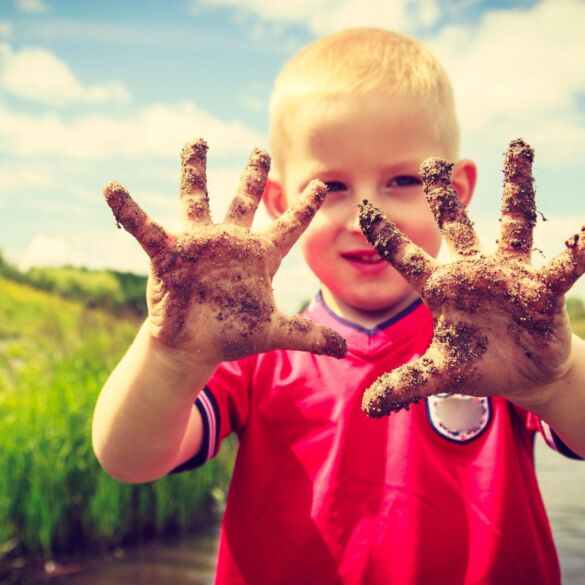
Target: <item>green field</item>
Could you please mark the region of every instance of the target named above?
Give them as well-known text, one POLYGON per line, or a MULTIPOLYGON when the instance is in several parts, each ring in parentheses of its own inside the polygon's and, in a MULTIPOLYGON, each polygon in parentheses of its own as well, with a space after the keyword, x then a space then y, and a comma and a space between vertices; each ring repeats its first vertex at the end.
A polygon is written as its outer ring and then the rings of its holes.
POLYGON ((153 484, 130 486, 114 481, 100 469, 91 449, 90 436, 91 417, 98 393, 106 378, 130 343, 139 325, 138 319, 122 318, 0 277, 0 565, 10 557, 28 555, 46 558, 60 552, 100 550, 147 535, 158 535, 171 531, 190 531, 201 521, 209 507, 210 493, 215 487, 217 492, 226 486, 230 471, 230 457, 224 457, 196 471, 166 478, 153 484))

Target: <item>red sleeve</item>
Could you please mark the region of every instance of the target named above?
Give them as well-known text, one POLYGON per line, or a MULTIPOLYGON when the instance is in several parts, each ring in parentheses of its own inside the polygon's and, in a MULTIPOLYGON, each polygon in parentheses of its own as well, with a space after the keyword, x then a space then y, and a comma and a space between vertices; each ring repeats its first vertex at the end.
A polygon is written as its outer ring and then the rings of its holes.
POLYGON ((526 425, 527 429, 540 433, 549 447, 569 458, 574 459, 582 460, 582 458, 571 450, 558 436, 550 426, 531 412, 526 411, 526 425))
POLYGON ((255 366, 256 356, 251 356, 241 360, 222 363, 215 372, 195 401, 195 405, 201 414, 203 426, 203 437, 201 449, 194 457, 173 470, 174 473, 196 468, 204 464, 216 455, 224 438, 234 432, 238 434, 244 427, 248 417, 250 397, 250 383, 255 366))

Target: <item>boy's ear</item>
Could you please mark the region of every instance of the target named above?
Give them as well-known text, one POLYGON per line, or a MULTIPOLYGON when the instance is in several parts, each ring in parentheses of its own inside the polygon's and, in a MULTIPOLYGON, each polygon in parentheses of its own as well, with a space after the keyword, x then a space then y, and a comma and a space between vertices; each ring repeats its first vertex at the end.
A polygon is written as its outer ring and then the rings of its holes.
POLYGON ((271 179, 268 179, 262 196, 263 202, 269 215, 273 219, 275 219, 284 213, 287 208, 286 199, 282 186, 277 182, 271 179))
POLYGON ((467 207, 470 202, 474 193, 477 177, 477 169, 476 165, 472 160, 466 159, 462 159, 455 163, 452 173, 452 184, 462 203, 467 207))

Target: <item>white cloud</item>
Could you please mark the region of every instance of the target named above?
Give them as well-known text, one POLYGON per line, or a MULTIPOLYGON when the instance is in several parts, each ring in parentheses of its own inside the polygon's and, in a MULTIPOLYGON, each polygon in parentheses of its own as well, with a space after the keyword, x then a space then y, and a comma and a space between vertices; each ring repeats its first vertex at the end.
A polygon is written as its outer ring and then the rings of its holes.
POLYGON ((48 10, 48 8, 44 0, 16 0, 16 4, 19 9, 24 12, 31 13, 44 12, 48 10))
POLYGON ((68 264, 80 267, 86 267, 96 269, 103 269, 107 268, 124 271, 129 271, 145 274, 148 270, 148 258, 137 242, 130 237, 125 231, 116 229, 112 221, 112 228, 105 238, 103 233, 93 232, 73 233, 57 237, 40 234, 34 236, 21 254, 18 263, 20 270, 26 270, 33 266, 62 266, 68 264))
POLYGON ((431 26, 436 23, 440 16, 440 11, 438 3, 433 0, 418 0, 418 20, 422 26, 426 27, 431 26))
POLYGON ((4 142, 4 149, 14 155, 64 157, 76 159, 101 159, 120 156, 136 157, 151 156, 177 157, 180 149, 184 143, 198 136, 203 136, 209 142, 211 155, 223 156, 250 150, 255 146, 262 146, 266 141, 265 137, 237 121, 227 122, 219 119, 189 102, 175 105, 160 104, 142 108, 130 117, 117 118, 104 115, 93 115, 81 116, 68 120, 52 112, 38 116, 16 112, 0 106, 0 142, 4 142))
POLYGON ((5 38, 9 38, 12 34, 12 28, 11 24, 7 21, 0 21, 0 38, 5 37, 5 38))
POLYGON ((453 81, 463 130, 469 141, 491 141, 497 144, 504 144, 511 138, 519 135, 526 136, 550 164, 563 160, 580 160, 585 153, 585 119, 579 101, 585 94, 585 34, 585 3, 579 0, 544 0, 528 9, 503 10, 487 12, 476 26, 452 26, 444 29, 429 43, 443 62, 453 81))
POLYGON ((225 7, 236 9, 238 15, 255 16, 268 21, 304 25, 317 34, 322 34, 345 28, 360 26, 378 26, 402 30, 411 30, 419 26, 429 26, 435 23, 439 16, 439 6, 437 0, 425 0, 417 2, 410 0, 370 0, 366 2, 362 0, 298 0, 294 2, 287 0, 191 0, 195 13, 203 6, 216 8, 225 7))
POLYGON ((244 107, 248 110, 255 113, 264 112, 268 112, 268 103, 265 98, 261 98, 255 95, 248 94, 241 97, 241 101, 244 107))
POLYGON ((75 102, 82 102, 96 104, 114 101, 123 102, 129 101, 130 97, 127 89, 121 82, 113 81, 104 84, 92 85, 85 85, 77 79, 67 64, 62 61, 49 51, 42 49, 24 49, 14 52, 8 44, 2 43, 0 47, 0 58, 2 65, 0 72, 0 87, 19 97, 56 106, 60 106, 75 102))
POLYGON ((45 187, 54 183, 54 177, 45 169, 34 168, 34 172, 31 172, 31 166, 21 163, 13 163, 10 165, 4 165, 0 166, 0 202, 9 191, 31 188, 45 187))

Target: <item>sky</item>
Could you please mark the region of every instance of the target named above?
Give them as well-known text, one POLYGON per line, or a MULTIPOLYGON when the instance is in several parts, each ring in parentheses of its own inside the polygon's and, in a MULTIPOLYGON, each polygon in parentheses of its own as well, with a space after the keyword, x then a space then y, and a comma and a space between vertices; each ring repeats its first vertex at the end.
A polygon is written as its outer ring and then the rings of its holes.
MULTIPOLYGON (((36 265, 104 267, 147 273, 148 259, 133 238, 117 228, 101 194, 104 185, 113 179, 125 185, 143 208, 169 229, 180 230, 178 197, 179 153, 185 142, 201 136, 209 142, 208 167, 212 213, 219 221, 233 194, 249 152, 256 146, 267 148, 267 107, 273 81, 281 66, 302 46, 324 34, 355 26, 380 26, 417 37, 432 49, 447 69, 454 87, 462 130, 461 157, 474 159, 479 167, 478 184, 470 212, 486 250, 490 250, 497 236, 502 176, 502 155, 510 139, 521 136, 534 147, 538 210, 549 220, 537 225, 535 264, 541 263, 563 250, 563 242, 585 223, 585 0, 391 0, 164 0, 77 2, 73 0, 0 0, 0 251, 23 269, 36 265)), ((317 284, 294 248, 277 275, 274 285, 278 303, 291 313, 317 290, 317 284)), ((268 224, 266 212, 259 210, 254 226, 260 229, 268 224)), ((585 298, 585 276, 572 293, 585 298)))

